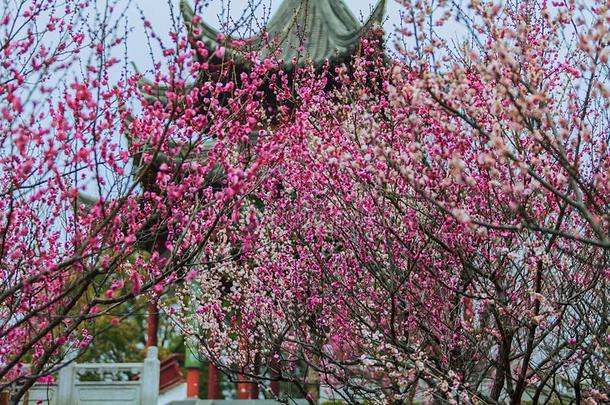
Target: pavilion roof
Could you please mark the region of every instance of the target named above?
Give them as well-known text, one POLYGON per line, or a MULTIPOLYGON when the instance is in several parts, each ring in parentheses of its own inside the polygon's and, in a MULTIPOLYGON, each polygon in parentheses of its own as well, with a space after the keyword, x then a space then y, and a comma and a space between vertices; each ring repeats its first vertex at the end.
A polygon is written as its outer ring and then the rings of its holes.
MULTIPOLYGON (((289 68, 302 65, 310 61, 318 65, 328 60, 342 60, 348 58, 357 50, 360 40, 372 28, 382 23, 386 0, 379 0, 372 13, 364 24, 360 23, 342 0, 284 0, 262 31, 249 38, 241 38, 254 49, 260 49, 263 56, 280 48, 280 58, 284 63, 284 68, 289 68)), ((207 47, 214 49, 218 46, 225 46, 229 57, 238 59, 238 49, 231 46, 233 38, 225 38, 220 45, 218 31, 203 21, 193 23, 194 13, 187 0, 181 0, 180 7, 187 28, 193 33, 196 27, 201 33, 193 39, 203 41, 207 47)))
MULTIPOLYGON (((356 52, 363 36, 368 35, 369 30, 381 24, 383 18, 386 0, 379 0, 368 19, 363 25, 357 20, 342 0, 283 0, 281 5, 269 21, 263 31, 244 40, 252 50, 260 50, 263 55, 278 50, 285 70, 290 70, 310 62, 318 66, 327 61, 346 61, 356 52), (264 31, 268 33, 267 38, 263 35, 264 31)), ((219 43, 220 36, 218 31, 203 21, 193 22, 194 12, 187 0, 181 0, 180 7, 186 27, 191 34, 195 32, 200 34, 191 39, 203 41, 208 49, 214 49, 219 46, 225 46, 225 57, 235 61, 242 69, 247 70, 247 65, 244 61, 242 48, 230 46, 236 39, 226 37, 219 43)), ((171 88, 155 85, 145 78, 141 78, 139 86, 150 85, 150 90, 143 96, 151 102, 157 101, 166 104, 165 94, 171 88)), ((153 186, 156 168, 167 158, 163 154, 159 154, 153 165, 151 175, 143 179, 145 188, 153 186)), ((203 155, 197 159, 205 159, 209 150, 213 147, 215 140, 211 138, 205 142, 203 155)), ((210 183, 217 182, 222 175, 217 171, 210 174, 210 183)), ((139 170, 141 162, 136 158, 134 169, 139 170)), ((195 84, 186 87, 189 92, 195 84)), ((184 145, 185 151, 189 145, 184 145)), ((129 133, 125 135, 130 139, 129 133)))

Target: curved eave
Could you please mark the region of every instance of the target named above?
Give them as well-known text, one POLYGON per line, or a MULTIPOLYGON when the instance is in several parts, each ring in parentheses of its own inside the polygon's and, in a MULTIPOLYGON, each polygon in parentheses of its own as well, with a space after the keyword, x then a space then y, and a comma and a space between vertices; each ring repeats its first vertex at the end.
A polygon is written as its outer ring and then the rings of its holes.
MULTIPOLYGON (((259 49, 267 47, 268 51, 263 51, 263 57, 281 48, 278 57, 287 69, 302 66, 309 62, 319 65, 327 61, 348 59, 358 48, 361 38, 377 25, 381 25, 385 10, 386 0, 379 0, 368 20, 361 26, 342 0, 284 0, 265 28, 269 38, 266 42, 262 35, 258 34, 244 41, 249 44, 247 49, 259 49)), ((201 31, 194 37, 194 41, 202 41, 210 49, 218 48, 218 31, 203 21, 193 24, 194 11, 187 0, 181 0, 180 7, 187 29, 192 33, 196 30, 201 31)), ((226 48, 225 59, 231 59, 239 63, 244 59, 239 56, 246 49, 230 46, 234 39, 226 38, 222 45, 226 48)))

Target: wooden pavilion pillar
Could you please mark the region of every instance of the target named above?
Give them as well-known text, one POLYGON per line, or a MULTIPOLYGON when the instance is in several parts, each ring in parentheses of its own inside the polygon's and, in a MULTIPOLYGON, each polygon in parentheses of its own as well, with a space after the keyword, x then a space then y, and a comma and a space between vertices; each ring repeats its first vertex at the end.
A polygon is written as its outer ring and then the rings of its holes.
POLYGON ((271 393, 276 397, 279 397, 280 391, 280 386, 281 370, 280 372, 281 364, 281 358, 279 354, 279 350, 272 356, 270 360, 270 375, 271 379, 270 386, 271 393))
POLYGON ((146 347, 153 347, 151 346, 158 347, 158 338, 159 316, 158 302, 157 299, 153 299, 148 303, 147 310, 147 324, 146 347))
POLYGON ((192 367, 187 367, 186 379, 187 389, 187 395, 186 393, 187 398, 199 398, 199 391, 200 369, 192 367))
POLYGON ((270 388, 272 393, 275 397, 279 397, 280 391, 280 384, 279 380, 272 380, 270 384, 270 388))
MULTIPOLYGON (((237 384, 237 399, 258 399, 259 393, 258 384, 252 380, 249 376, 239 373, 238 373, 237 377, 239 382, 237 384)), ((252 366, 243 368, 244 371, 248 370, 252 372, 252 374, 257 375, 259 368, 259 363, 258 359, 255 359, 252 366)), ((247 347, 246 345, 243 346, 247 347)))
POLYGON ((9 405, 10 399, 10 390, 7 388, 5 388, 0 391, 0 405, 9 405))
POLYGON ((237 379, 238 377, 237 390, 237 399, 240 400, 254 399, 258 399, 258 385, 255 383, 247 381, 249 379, 242 374, 238 374, 237 379))
POLYGON ((207 399, 211 400, 216 399, 222 399, 221 395, 220 384, 220 376, 218 368, 210 362, 208 362, 208 392, 207 399))

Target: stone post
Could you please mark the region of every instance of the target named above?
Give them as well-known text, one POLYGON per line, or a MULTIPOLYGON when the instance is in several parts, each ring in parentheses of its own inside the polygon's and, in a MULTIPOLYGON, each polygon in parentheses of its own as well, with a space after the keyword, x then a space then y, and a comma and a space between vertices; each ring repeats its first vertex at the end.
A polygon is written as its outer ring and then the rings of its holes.
POLYGON ((57 380, 56 404, 75 405, 76 400, 74 395, 75 391, 75 384, 74 361, 76 357, 76 352, 72 351, 65 356, 64 360, 67 364, 59 370, 57 380))
POLYGON ((142 387, 141 404, 144 405, 156 404, 158 400, 159 392, 160 363, 158 359, 158 347, 152 346, 147 349, 147 355, 143 365, 143 369, 141 377, 142 381, 142 387))

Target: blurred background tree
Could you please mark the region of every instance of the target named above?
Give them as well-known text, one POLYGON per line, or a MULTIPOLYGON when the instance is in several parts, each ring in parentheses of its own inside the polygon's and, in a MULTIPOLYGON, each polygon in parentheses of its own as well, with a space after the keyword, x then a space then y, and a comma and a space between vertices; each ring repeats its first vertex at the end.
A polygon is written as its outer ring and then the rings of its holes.
MULTIPOLYGON (((134 302, 124 303, 110 314, 95 319, 94 330, 88 331, 97 336, 80 358, 78 362, 140 362, 144 360, 146 353, 146 321, 147 315, 146 308, 148 301, 147 297, 141 297, 134 302)), ((162 361, 173 353, 184 354, 184 339, 180 330, 173 325, 170 320, 162 311, 159 317, 159 357, 162 361)), ((183 356, 180 363, 183 365, 183 356)))

